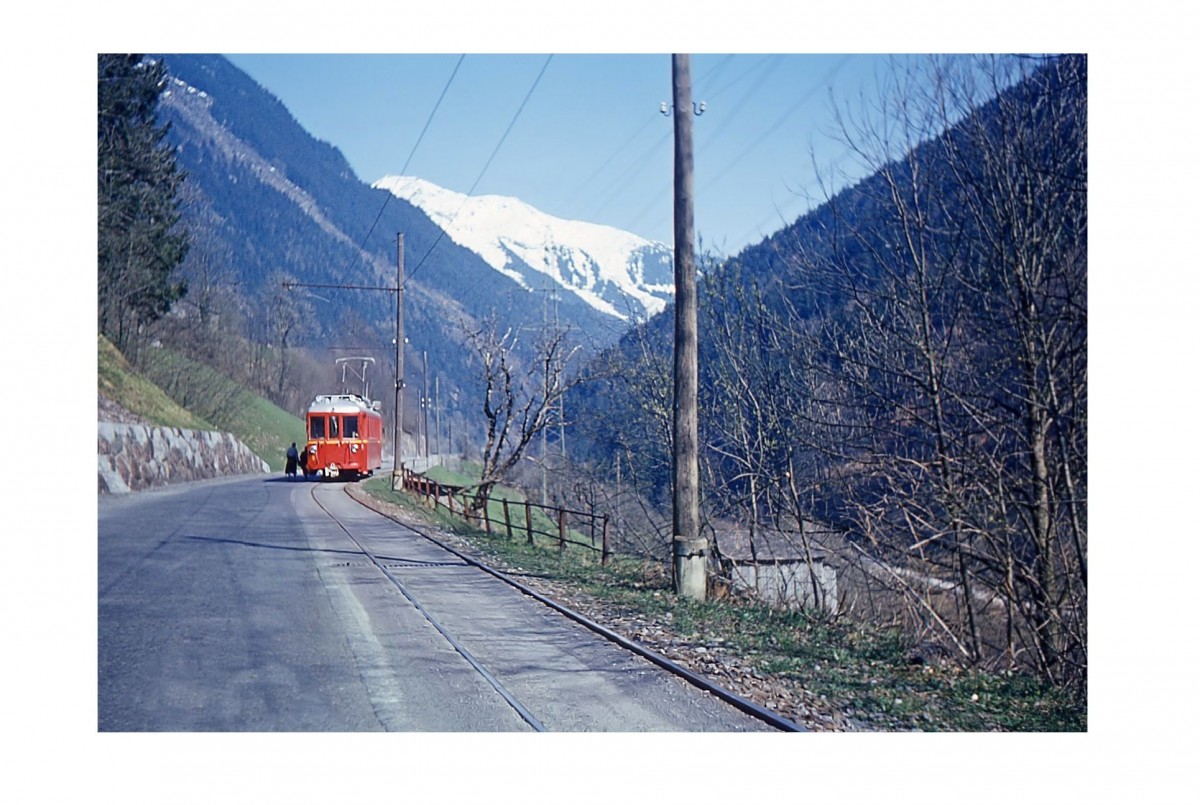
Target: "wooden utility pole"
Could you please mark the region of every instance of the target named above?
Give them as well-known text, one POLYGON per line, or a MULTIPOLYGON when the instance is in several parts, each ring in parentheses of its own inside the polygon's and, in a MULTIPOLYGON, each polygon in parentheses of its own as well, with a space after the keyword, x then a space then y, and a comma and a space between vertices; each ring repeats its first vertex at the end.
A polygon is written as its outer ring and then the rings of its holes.
POLYGON ((427 351, 422 351, 422 387, 420 411, 421 419, 421 425, 424 434, 423 449, 423 455, 426 460, 426 473, 429 467, 428 461, 430 440, 428 411, 430 402, 428 384, 428 362, 427 351))
POLYGON ((398 232, 397 239, 398 263, 396 297, 396 367, 395 390, 394 435, 394 454, 392 488, 395 489, 395 483, 402 465, 401 457, 402 439, 404 364, 404 235, 398 232))
POLYGON ((692 102, 689 55, 672 55, 674 126, 674 256, 675 292, 673 470, 673 524, 674 586, 676 594, 696 600, 704 600, 706 596, 705 542, 699 535, 698 396, 697 289, 694 247, 692 102))
POLYGON ((434 428, 435 440, 435 455, 442 455, 440 413, 441 415, 440 399, 440 376, 435 376, 434 393, 434 400, 435 422, 434 428))

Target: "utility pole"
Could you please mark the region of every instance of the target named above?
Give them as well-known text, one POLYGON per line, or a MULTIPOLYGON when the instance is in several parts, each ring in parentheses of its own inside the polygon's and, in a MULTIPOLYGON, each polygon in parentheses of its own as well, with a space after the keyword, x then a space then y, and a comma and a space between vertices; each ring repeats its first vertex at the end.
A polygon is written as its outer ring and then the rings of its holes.
POLYGON ((706 542, 699 534, 698 391, 697 288, 694 246, 692 105, 689 55, 674 54, 672 58, 674 121, 674 244, 675 267, 674 406, 672 469, 673 473, 673 553, 674 587, 677 595, 702 601, 706 598, 706 542))
POLYGON ((428 378, 428 362, 427 351, 422 351, 422 383, 421 412, 424 436, 423 449, 423 454, 426 460, 426 471, 428 471, 429 463, 429 446, 430 440, 428 415, 430 398, 429 399, 428 378))
MULTIPOLYGON (((402 466, 401 456, 404 371, 404 252, 404 237, 402 233, 397 233, 397 280, 396 287, 369 286, 349 284, 338 284, 285 282, 282 286, 290 290, 296 288, 327 288, 341 290, 388 292, 396 294, 396 359, 394 441, 392 488, 395 489, 395 481, 402 466)), ((364 384, 364 396, 367 391, 364 384)))
POLYGON ((404 362, 404 284, 403 280, 404 268, 404 234, 397 233, 397 251, 398 255, 397 272, 396 345, 396 359, 393 472, 391 488, 395 489, 396 481, 402 467, 401 455, 402 437, 402 426, 404 362))
MULTIPOLYGON (((547 427, 541 428, 541 448, 542 472, 541 503, 543 506, 547 505, 547 427)), ((547 322, 547 311, 548 295, 551 289, 547 287, 547 296, 543 296, 543 312, 542 337, 545 337, 547 322)))
POLYGON ((442 455, 440 413, 441 415, 440 396, 440 376, 435 376, 434 392, 435 428, 435 454, 439 456, 442 455))
MULTIPOLYGON (((565 395, 560 395, 558 401, 558 418, 560 442, 560 452, 563 460, 562 465, 564 472, 567 464, 567 457, 565 441, 565 395)), ((559 297, 556 289, 553 295, 554 311, 554 328, 555 338, 559 337, 560 332, 559 309, 558 305, 559 297)))

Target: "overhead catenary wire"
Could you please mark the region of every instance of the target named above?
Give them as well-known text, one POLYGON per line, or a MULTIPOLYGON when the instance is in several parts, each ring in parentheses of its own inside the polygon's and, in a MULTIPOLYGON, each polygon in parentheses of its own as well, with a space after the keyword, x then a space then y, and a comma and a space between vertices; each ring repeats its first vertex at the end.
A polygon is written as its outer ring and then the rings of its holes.
POLYGON ((445 236, 447 227, 452 224, 468 199, 472 195, 484 176, 515 125, 540 82, 553 58, 553 54, 549 54, 546 59, 531 86, 480 172, 464 197, 458 208, 448 221, 446 226, 439 226, 439 233, 434 242, 404 279, 404 284, 411 280, 425 264, 431 254, 445 236))
MULTIPOLYGON (((754 94, 768 75, 772 74, 779 65, 780 56, 765 56, 732 76, 730 68, 738 63, 733 55, 727 55, 703 76, 715 85, 720 77, 725 79, 711 97, 726 95, 733 90, 737 96, 724 106, 735 111, 746 103, 746 98, 754 94), (744 86, 747 80, 753 82, 753 86, 744 86)), ((404 281, 417 275, 427 263, 454 221, 461 213, 467 200, 479 185, 503 146, 543 77, 553 56, 548 56, 532 85, 458 208, 444 224, 439 224, 436 238, 415 264, 404 281)), ((670 137, 668 133, 643 152, 624 169, 610 172, 614 177, 611 184, 601 192, 593 194, 588 207, 595 211, 610 206, 619 194, 630 172, 643 169, 670 137)), ((787 121, 806 100, 838 71, 849 57, 845 56, 813 88, 784 112, 765 133, 758 136, 705 185, 704 189, 710 188, 787 121)), ((623 155, 630 152, 630 147, 649 127, 650 121, 644 121, 637 126, 618 148, 606 156, 584 183, 592 183, 623 155)), ((626 227, 633 230, 659 205, 665 203, 668 195, 665 185, 663 194, 651 200, 634 217, 634 221, 626 227)), ((732 112, 726 112, 726 118, 711 135, 715 136, 727 123, 732 112)), ((407 174, 407 165, 400 173, 407 174)), ((665 205, 661 214, 668 214, 665 205)))
MULTIPOLYGON (((407 175, 408 167, 430 126, 465 58, 465 54, 461 54, 458 59, 448 79, 432 109, 401 170, 401 175, 407 175)), ((381 219, 393 194, 389 191, 385 193, 384 199, 379 211, 359 246, 358 254, 362 254, 368 240, 381 219)), ((343 272, 349 269, 350 264, 354 259, 353 254, 348 260, 343 272)))
MULTIPOLYGON (((733 68, 739 61, 733 53, 724 56, 700 78, 712 86, 724 79, 709 97, 718 97, 751 81, 753 86, 743 88, 733 108, 706 139, 714 138, 727 125, 734 114, 777 68, 781 57, 777 55, 766 55, 733 74, 733 68)), ((613 173, 615 182, 602 192, 593 194, 588 206, 595 213, 612 205, 621 191, 630 172, 642 170, 667 140, 665 136, 641 154, 629 167, 613 173)), ((464 62, 465 56, 460 54, 407 157, 400 173, 407 176, 409 167, 439 111, 464 62)), ((552 59, 552 55, 547 57, 535 81, 468 192, 468 198, 482 180, 521 114, 552 59)), ((707 190, 728 173, 775 130, 810 96, 810 92, 731 161, 700 190, 707 190)), ((650 126, 651 118, 641 123, 588 177, 583 184, 594 183, 641 135, 650 126)), ((626 226, 630 230, 639 228, 641 223, 666 198, 665 194, 648 202, 626 226)), ((428 261, 446 233, 444 226, 440 226, 434 241, 409 272, 409 277, 418 273, 428 261)), ((380 209, 357 250, 362 255, 368 241, 377 227, 394 193, 386 192, 380 209)), ((844 56, 839 64, 822 80, 826 80, 850 57, 844 56)), ((451 224, 462 210, 461 206, 449 220, 451 224)), ((581 191, 581 186, 571 196, 576 199, 581 191)))

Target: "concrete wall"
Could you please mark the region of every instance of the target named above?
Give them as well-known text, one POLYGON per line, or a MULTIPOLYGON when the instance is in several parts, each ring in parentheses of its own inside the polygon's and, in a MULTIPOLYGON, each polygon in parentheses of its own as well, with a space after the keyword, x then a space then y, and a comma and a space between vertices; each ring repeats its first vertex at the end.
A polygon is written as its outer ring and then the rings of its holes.
POLYGON ((833 568, 821 562, 815 562, 811 574, 808 566, 805 562, 794 561, 775 563, 734 563, 731 569, 734 586, 751 592, 764 602, 783 606, 815 609, 822 608, 831 613, 836 613, 838 606, 838 594, 837 575, 833 568), (814 596, 813 576, 815 574, 821 600, 814 596))
POLYGON ((124 493, 162 486, 172 483, 252 473, 270 473, 269 466, 240 441, 226 433, 103 422, 98 422, 98 478, 99 494, 124 493))

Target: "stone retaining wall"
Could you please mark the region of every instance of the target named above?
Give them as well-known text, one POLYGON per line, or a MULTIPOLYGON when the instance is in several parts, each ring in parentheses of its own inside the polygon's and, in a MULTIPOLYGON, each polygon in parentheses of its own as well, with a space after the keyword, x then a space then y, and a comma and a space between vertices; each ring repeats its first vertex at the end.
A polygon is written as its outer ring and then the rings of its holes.
POLYGON ((99 493, 127 493, 174 483, 252 473, 269 473, 269 466, 242 443, 228 433, 105 422, 98 422, 98 477, 99 493))

